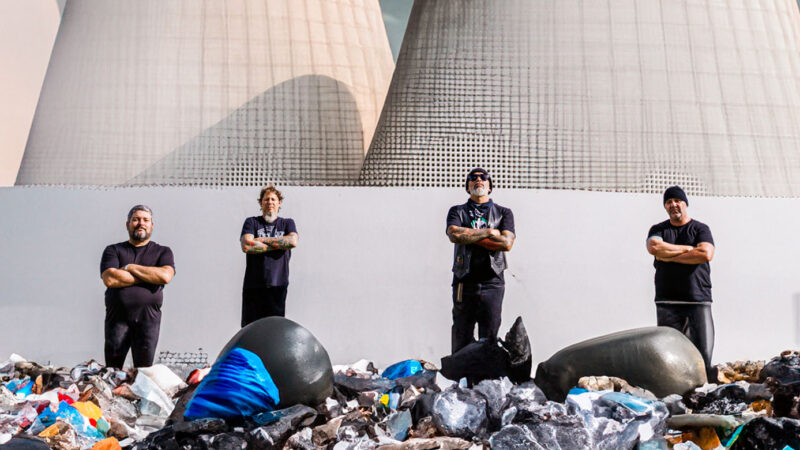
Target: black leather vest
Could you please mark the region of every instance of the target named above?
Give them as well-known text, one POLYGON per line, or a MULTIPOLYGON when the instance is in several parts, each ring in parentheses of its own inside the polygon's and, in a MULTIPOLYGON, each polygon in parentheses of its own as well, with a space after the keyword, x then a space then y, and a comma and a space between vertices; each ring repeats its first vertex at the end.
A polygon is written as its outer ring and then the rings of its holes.
MULTIPOLYGON (((468 245, 459 244, 455 244, 454 249, 454 262, 452 270, 457 278, 463 278, 469 271, 472 251, 468 245)), ((505 253, 504 251, 489 251, 491 268, 499 275, 507 268, 505 253)), ((493 202, 489 210, 487 220, 489 228, 497 229, 502 218, 497 206, 493 202)), ((468 212, 469 207, 466 203, 458 206, 457 211, 462 224, 469 224, 470 220, 468 212)))

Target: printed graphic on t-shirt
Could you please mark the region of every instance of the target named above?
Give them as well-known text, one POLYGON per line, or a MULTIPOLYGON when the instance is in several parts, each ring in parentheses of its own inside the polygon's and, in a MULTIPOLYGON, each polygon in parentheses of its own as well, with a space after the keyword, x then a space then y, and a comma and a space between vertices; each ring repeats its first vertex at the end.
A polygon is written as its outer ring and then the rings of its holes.
POLYGON ((471 227, 474 229, 487 229, 488 227, 488 223, 486 219, 482 217, 481 217, 473 219, 470 223, 471 227))
POLYGON ((284 236, 285 231, 276 231, 275 228, 276 228, 275 224, 271 224, 261 228, 257 228, 257 237, 264 238, 276 237, 280 237, 284 236))
POLYGON ((485 229, 489 228, 487 219, 484 217, 488 211, 488 208, 480 208, 482 209, 475 208, 471 208, 468 212, 470 219, 470 224, 471 228, 476 229, 485 229))

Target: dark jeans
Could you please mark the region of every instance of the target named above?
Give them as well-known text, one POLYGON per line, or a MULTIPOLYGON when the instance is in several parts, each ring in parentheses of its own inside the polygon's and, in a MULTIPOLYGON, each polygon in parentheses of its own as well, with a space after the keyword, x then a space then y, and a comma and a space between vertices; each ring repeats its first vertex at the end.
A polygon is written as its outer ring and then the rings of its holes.
MULTIPOLYGON (((714 326, 710 303, 685 304, 657 303, 657 326, 666 326, 674 328, 684 334, 699 350, 704 360, 706 369, 710 376, 714 376, 711 363, 714 344, 714 326)), ((709 380, 709 382, 716 382, 716 380, 709 380)))
POLYGON ((156 319, 148 319, 136 321, 105 319, 105 344, 104 349, 106 366, 118 368, 122 368, 128 352, 130 348, 134 367, 147 367, 152 366, 160 330, 160 317, 156 319))
POLYGON ((259 319, 267 317, 276 316, 285 317, 285 304, 288 286, 276 286, 278 287, 248 288, 243 289, 242 298, 242 313, 241 326, 243 327, 259 319))
POLYGON ((501 321, 502 304, 505 287, 503 283, 456 283, 453 287, 453 322, 451 338, 451 349, 453 354, 462 348, 475 341, 474 336, 474 329, 477 322, 479 338, 496 339, 501 321))

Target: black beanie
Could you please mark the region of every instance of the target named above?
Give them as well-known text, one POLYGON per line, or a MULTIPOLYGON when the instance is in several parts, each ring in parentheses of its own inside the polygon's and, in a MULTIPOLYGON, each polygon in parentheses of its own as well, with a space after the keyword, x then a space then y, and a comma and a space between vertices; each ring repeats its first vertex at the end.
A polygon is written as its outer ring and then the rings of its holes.
POLYGON ((675 185, 670 187, 665 190, 663 197, 663 202, 665 205, 667 201, 672 198, 682 200, 688 205, 689 204, 688 199, 685 193, 679 186, 675 185))
POLYGON ((488 171, 484 169, 480 168, 473 168, 467 175, 465 181, 465 189, 469 194, 469 176, 479 172, 486 174, 489 185, 489 192, 493 191, 493 185, 491 177, 488 171))

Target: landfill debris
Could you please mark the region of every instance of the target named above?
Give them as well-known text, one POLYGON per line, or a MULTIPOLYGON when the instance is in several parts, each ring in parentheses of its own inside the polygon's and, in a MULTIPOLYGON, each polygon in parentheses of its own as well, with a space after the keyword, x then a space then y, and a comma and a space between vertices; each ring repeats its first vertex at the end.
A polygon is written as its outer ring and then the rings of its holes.
POLYGON ((506 377, 515 382, 523 382, 529 380, 532 366, 531 345, 521 317, 517 317, 514 323, 505 336, 504 340, 483 339, 469 344, 455 353, 443 358, 441 371, 442 375, 452 380, 459 380, 466 377, 472 385, 486 379, 495 379, 506 377))
POLYGON ((646 327, 609 334, 588 340, 564 348, 538 366, 534 380, 550 399, 559 402, 564 400, 568 391, 577 384, 580 378, 590 376, 610 376, 622 378, 632 385, 648 390, 660 398, 674 393, 682 395, 707 382, 703 358, 693 343, 680 332, 669 327, 646 327))
MULTIPOLYGON (((316 405, 273 405, 271 410, 189 420, 184 415, 188 401, 201 383, 215 375, 208 368, 174 371, 166 365, 126 370, 107 368, 92 360, 71 369, 40 365, 15 355, 0 364, 0 448, 115 449, 196 448, 255 449, 283 448, 294 449, 464 449, 473 448, 512 449, 709 449, 792 448, 800 450, 800 420, 794 417, 800 396, 795 390, 796 353, 785 353, 771 361, 770 372, 761 382, 740 380, 730 383, 701 385, 683 394, 660 397, 617 375, 595 374, 578 379, 560 403, 546 396, 535 381, 515 382, 508 377, 482 380, 471 387, 456 383, 442 391, 437 381, 438 369, 425 361, 410 358, 380 372, 369 360, 336 367, 330 395, 316 405), (783 418, 780 402, 794 405, 783 418)), ((736 362, 741 367, 759 367, 758 362, 736 362)), ((231 399, 240 393, 229 392, 231 399)))
POLYGON ((725 384, 740 381, 746 381, 752 383, 756 383, 761 381, 760 376, 761 371, 765 365, 764 361, 738 361, 722 364, 717 366, 718 372, 718 380, 709 380, 709 382, 717 381, 725 384))
POLYGON ((578 380, 577 386, 584 389, 597 391, 602 390, 610 390, 629 394, 643 398, 653 400, 658 399, 655 395, 649 391, 638 387, 632 386, 625 380, 617 377, 601 376, 590 376, 583 377, 578 380))

